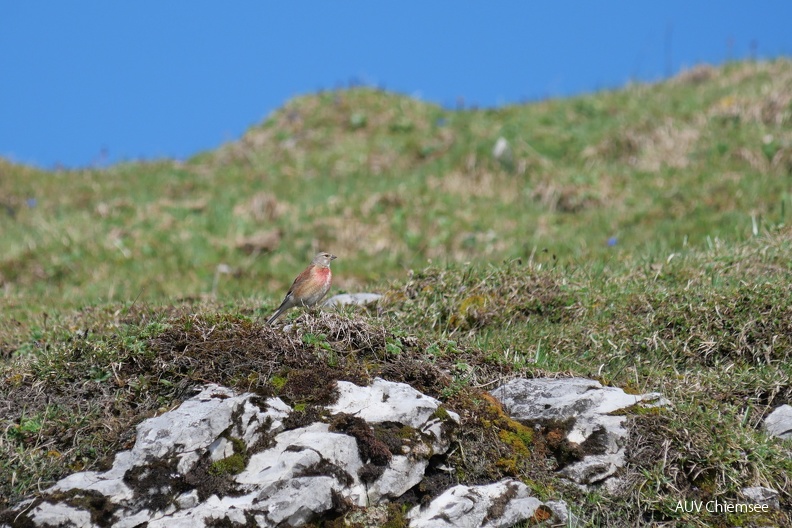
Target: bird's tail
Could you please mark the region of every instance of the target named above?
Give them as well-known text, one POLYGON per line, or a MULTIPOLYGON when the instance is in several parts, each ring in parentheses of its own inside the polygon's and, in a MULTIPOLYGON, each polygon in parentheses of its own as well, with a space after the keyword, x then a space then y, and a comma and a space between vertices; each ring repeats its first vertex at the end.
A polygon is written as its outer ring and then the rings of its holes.
POLYGON ((279 307, 275 312, 267 321, 266 324, 271 326, 286 310, 287 309, 283 307, 279 307))

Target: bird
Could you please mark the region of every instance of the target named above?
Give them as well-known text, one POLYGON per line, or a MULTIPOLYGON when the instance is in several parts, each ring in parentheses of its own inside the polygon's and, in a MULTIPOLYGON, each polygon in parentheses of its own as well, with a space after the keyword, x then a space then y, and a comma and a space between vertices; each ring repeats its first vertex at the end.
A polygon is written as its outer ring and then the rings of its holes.
POLYGON ((331 287, 332 275, 330 268, 331 261, 337 259, 335 255, 325 252, 320 252, 314 258, 309 266, 297 276, 281 304, 271 317, 267 321, 267 325, 271 325, 284 313, 291 308, 297 306, 315 306, 327 293, 331 287))

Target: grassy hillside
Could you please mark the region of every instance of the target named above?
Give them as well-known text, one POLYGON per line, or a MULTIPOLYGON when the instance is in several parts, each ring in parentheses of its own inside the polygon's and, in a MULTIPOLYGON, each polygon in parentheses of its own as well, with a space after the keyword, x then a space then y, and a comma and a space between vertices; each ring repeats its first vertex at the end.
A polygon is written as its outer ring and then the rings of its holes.
MULTIPOLYGON (((670 411, 632 418, 637 440, 629 449, 631 490, 616 498, 584 494, 525 464, 536 459, 492 466, 451 461, 468 471, 462 480, 513 474, 530 481, 539 494, 567 497, 584 518, 612 526, 654 521, 710 525, 792 524, 787 513, 768 518, 731 518, 673 513, 673 504, 687 497, 737 498, 740 487, 764 484, 781 491, 784 507, 792 509, 792 446, 762 436, 756 428, 771 407, 792 402, 792 234, 788 226, 792 196, 792 62, 780 61, 695 68, 667 82, 494 110, 449 110, 401 96, 364 88, 296 98, 235 142, 182 162, 128 163, 101 170, 43 171, 0 162, 0 299, 0 494, 9 503, 71 470, 96 467, 103 457, 131 441, 134 423, 186 396, 190 385, 210 380, 271 394, 279 387, 252 363, 212 362, 211 355, 258 339, 259 350, 277 350, 284 337, 261 328, 259 318, 275 307, 294 276, 318 248, 335 252, 336 291, 377 290, 388 299, 375 313, 300 319, 318 327, 298 344, 335 369, 364 348, 358 342, 366 332, 377 336, 369 372, 418 383, 467 412, 468 425, 482 424, 470 402, 501 376, 557 373, 587 376, 634 391, 662 391, 676 404, 670 411), (177 330, 198 339, 194 329, 206 329, 204 356, 191 358, 163 347, 177 330), (442 365, 448 379, 427 381, 419 371, 393 367, 408 360, 442 365), (496 159, 492 148, 502 136, 511 152, 496 159), (343 326, 347 339, 334 339, 324 324, 343 326), (226 329, 221 338, 208 331, 226 329)), ((297 367, 279 364, 286 374, 297 367)))
POLYGON ((260 295, 264 298, 282 290, 316 247, 338 248, 339 286, 347 288, 403 276, 405 270, 434 262, 503 261, 546 249, 566 262, 601 262, 634 254, 662 258, 689 245, 697 248, 718 238, 737 242, 784 221, 791 203, 792 135, 789 124, 792 66, 781 60, 770 63, 740 63, 717 69, 701 67, 663 84, 631 86, 623 90, 486 111, 448 111, 428 103, 369 89, 331 92, 295 99, 236 142, 184 162, 129 163, 102 170, 44 172, 6 164, 0 166, 0 192, 5 210, 0 219, 3 235, 0 274, 5 300, 23 311, 32 303, 75 307, 87 303, 196 296, 212 293, 217 264, 226 263, 233 271, 219 280, 214 292, 221 297, 260 295), (490 153, 499 136, 510 142, 512 159, 498 163, 490 153))

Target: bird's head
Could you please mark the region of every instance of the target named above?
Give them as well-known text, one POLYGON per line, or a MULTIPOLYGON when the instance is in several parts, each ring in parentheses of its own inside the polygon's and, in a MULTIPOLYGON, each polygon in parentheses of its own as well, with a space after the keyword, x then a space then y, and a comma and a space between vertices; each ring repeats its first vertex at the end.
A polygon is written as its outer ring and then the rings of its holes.
POLYGON ((312 264, 321 267, 325 267, 329 268, 331 261, 337 258, 335 255, 325 252, 320 252, 313 258, 312 264))

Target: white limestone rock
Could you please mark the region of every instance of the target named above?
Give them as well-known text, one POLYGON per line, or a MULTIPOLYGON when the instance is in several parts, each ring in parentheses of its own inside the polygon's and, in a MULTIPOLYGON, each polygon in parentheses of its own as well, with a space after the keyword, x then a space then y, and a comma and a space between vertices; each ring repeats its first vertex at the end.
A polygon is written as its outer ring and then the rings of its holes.
POLYGON ((176 409, 145 421, 137 427, 137 440, 132 452, 142 460, 149 458, 163 458, 173 453, 181 453, 194 451, 208 447, 231 425, 232 413, 243 404, 245 397, 239 398, 229 389, 215 385, 211 385, 192 398, 186 401, 176 409))
POLYGON ((220 437, 211 444, 208 448, 210 459, 213 462, 225 459, 233 455, 234 453, 233 443, 225 437, 220 437))
POLYGON ((784 404, 778 407, 768 415, 765 419, 763 426, 767 434, 784 439, 792 439, 792 406, 784 404))
MULTIPOLYGON (((223 521, 244 526, 245 522, 246 512, 255 506, 256 494, 252 493, 247 495, 220 498, 216 495, 212 495, 196 506, 188 509, 183 509, 164 515, 154 515, 152 520, 148 521, 147 528, 192 528, 203 527, 212 522, 223 521)), ((260 526, 272 526, 274 525, 261 523, 260 526)), ((138 524, 128 526, 132 528, 138 524)))
POLYGON ((759 504, 761 505, 766 504, 771 508, 776 509, 780 509, 779 492, 773 489, 760 486, 755 487, 747 487, 742 489, 741 492, 743 496, 754 504, 759 504))
POLYGON ((357 506, 365 505, 365 487, 356 476, 363 463, 359 457, 356 441, 353 437, 343 434, 329 432, 327 423, 315 423, 308 426, 278 434, 275 447, 253 455, 244 471, 234 479, 246 489, 256 491, 260 499, 266 499, 274 504, 267 509, 278 513, 272 521, 276 523, 296 514, 300 505, 318 501, 330 508, 333 492, 345 495, 357 506), (302 478, 304 474, 315 475, 311 478, 302 478), (330 475, 325 477, 317 471, 330 475), (281 497, 277 502, 274 497, 281 497))
POLYGON ((421 481, 429 462, 428 457, 416 459, 402 455, 394 456, 382 475, 368 486, 367 497, 370 504, 376 504, 385 499, 396 499, 421 481))
POLYGON ((513 156, 511 147, 509 143, 505 138, 501 136, 496 141, 494 145, 492 150, 492 154, 493 158, 499 161, 504 162, 509 162, 512 160, 513 156))
MULTIPOLYGON (((337 382, 339 396, 336 404, 329 406, 329 411, 334 414, 342 412, 359 417, 370 423, 397 422, 414 428, 434 438, 433 448, 435 452, 444 452, 448 447, 449 440, 440 427, 443 421, 437 415, 442 402, 423 394, 406 384, 390 382, 376 377, 369 387, 360 387, 352 383, 341 381, 337 382)), ((455 423, 459 423, 459 415, 451 411, 445 410, 445 414, 455 423)))
POLYGON ((187 492, 186 492, 181 495, 176 499, 176 503, 180 509, 189 509, 194 507, 199 504, 200 500, 197 490, 193 489, 187 492))
POLYGON ((635 405, 649 406, 668 405, 667 401, 658 393, 635 395, 625 393, 621 388, 604 387, 597 381, 581 378, 564 378, 558 379, 539 378, 535 379, 515 379, 491 392, 502 403, 505 411, 514 419, 528 424, 565 423, 572 421, 566 437, 569 442, 584 446, 588 455, 581 460, 562 468, 561 473, 575 482, 582 485, 601 483, 616 473, 625 463, 625 446, 628 434, 624 424, 627 417, 613 413, 626 410, 635 405))
POLYGON ((350 294, 338 294, 328 299, 324 302, 324 306, 331 307, 337 307, 351 305, 363 306, 375 303, 382 298, 382 294, 368 293, 356 293, 350 294))
POLYGON ((418 506, 412 509, 407 515, 410 528, 505 528, 538 516, 541 520, 553 516, 553 509, 545 505, 538 499, 530 495, 529 490, 525 484, 513 479, 506 479, 499 482, 487 485, 477 486, 458 485, 447 490, 424 507, 418 506), (545 509, 537 515, 539 507, 545 509))
POLYGON ((268 433, 277 433, 283 430, 283 425, 282 420, 287 418, 292 409, 278 397, 266 399, 266 408, 263 410, 248 398, 244 402, 243 413, 236 423, 237 427, 234 432, 234 436, 241 439, 249 446, 255 444, 260 438, 262 434, 262 430, 261 425, 266 423, 270 424, 266 431, 268 433))
MULTIPOLYGON (((444 453, 449 448, 450 438, 443 430, 443 420, 437 416, 441 402, 423 394, 406 384, 390 382, 376 377, 369 387, 361 387, 349 382, 340 381, 336 384, 339 395, 336 404, 329 406, 328 410, 333 414, 344 413, 361 418, 370 424, 376 424, 386 422, 396 422, 413 428, 422 433, 420 438, 413 438, 409 456, 402 456, 395 453, 382 475, 368 486, 367 496, 369 503, 375 504, 385 498, 397 498, 421 481, 430 458, 434 454, 444 453)), ((455 412, 445 410, 445 415, 455 423, 459 423, 459 417, 455 412)))
POLYGON ((95 526, 91 520, 91 516, 89 512, 60 503, 53 504, 46 502, 37 506, 30 514, 30 518, 36 526, 49 527, 92 528, 95 526))
POLYGON ((579 526, 581 522, 578 516, 571 512, 567 503, 563 500, 555 500, 553 501, 546 501, 545 505, 553 512, 554 518, 553 526, 574 527, 579 526))
POLYGON ((59 481, 47 491, 52 492, 64 492, 76 489, 88 492, 96 492, 108 497, 113 497, 114 501, 119 504, 132 499, 135 493, 123 481, 124 474, 132 468, 136 460, 131 451, 125 451, 117 454, 113 467, 104 473, 90 471, 74 473, 59 481))
POLYGON ((29 504, 19 517, 35 526, 66 526, 93 527, 92 514, 101 513, 104 523, 123 528, 145 525, 151 527, 199 527, 215 523, 246 525, 253 519, 258 526, 282 527, 299 526, 338 506, 340 500, 349 505, 363 507, 400 496, 421 481, 431 456, 445 452, 451 444, 447 430, 460 418, 449 411, 439 412, 440 402, 403 384, 376 379, 366 388, 338 381, 339 402, 326 408, 326 421, 333 422, 335 414, 343 424, 346 416, 364 430, 387 422, 387 427, 409 427, 413 434, 399 440, 402 444, 398 451, 379 458, 373 471, 371 461, 361 459, 361 439, 334 429, 322 420, 285 431, 284 421, 292 411, 283 401, 273 397, 263 402, 253 394, 240 394, 212 384, 174 410, 140 423, 134 448, 117 454, 112 468, 105 472, 80 472, 64 478, 44 493, 42 498, 29 504), (218 477, 210 471, 228 458, 242 456, 245 464, 240 472, 218 477), (101 512, 84 511, 85 496, 104 497, 101 512), (237 453, 239 440, 249 448, 264 438, 266 442, 258 444, 258 452, 237 453), (50 498, 66 493, 67 497, 60 502, 50 498), (213 488, 195 488, 208 480, 213 488))

